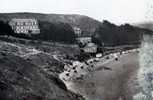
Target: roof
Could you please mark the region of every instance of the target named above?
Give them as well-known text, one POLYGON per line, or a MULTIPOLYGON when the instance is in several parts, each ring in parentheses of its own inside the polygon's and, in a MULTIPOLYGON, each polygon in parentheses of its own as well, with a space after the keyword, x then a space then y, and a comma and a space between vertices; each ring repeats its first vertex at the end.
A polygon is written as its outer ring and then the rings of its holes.
POLYGON ((84 47, 96 47, 98 46, 94 43, 89 43, 84 47))
POLYGON ((20 22, 18 21, 23 22, 24 22, 27 21, 25 22, 30 21, 38 21, 36 19, 32 18, 26 18, 28 19, 22 18, 14 18, 10 20, 13 21, 20 22))

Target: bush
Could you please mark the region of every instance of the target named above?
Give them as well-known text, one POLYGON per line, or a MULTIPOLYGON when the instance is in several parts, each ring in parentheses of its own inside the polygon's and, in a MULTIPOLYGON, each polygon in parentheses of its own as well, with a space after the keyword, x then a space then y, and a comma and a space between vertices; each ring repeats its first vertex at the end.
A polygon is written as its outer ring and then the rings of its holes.
POLYGON ((51 41, 50 40, 57 42, 72 43, 76 42, 75 41, 75 35, 73 29, 69 24, 63 23, 55 23, 43 22, 38 23, 41 25, 39 25, 40 27, 40 31, 41 33, 37 35, 34 36, 40 39, 45 40, 51 41))
POLYGON ((0 21, 0 35, 8 35, 8 36, 13 34, 14 32, 11 27, 7 22, 0 21))
POLYGON ((93 42, 97 44, 103 46, 101 45, 110 46, 122 45, 135 44, 140 44, 141 37, 143 32, 147 30, 145 30, 137 27, 132 26, 128 24, 123 25, 119 26, 117 26, 107 21, 104 21, 103 24, 98 27, 95 32, 93 36, 92 37, 93 42))

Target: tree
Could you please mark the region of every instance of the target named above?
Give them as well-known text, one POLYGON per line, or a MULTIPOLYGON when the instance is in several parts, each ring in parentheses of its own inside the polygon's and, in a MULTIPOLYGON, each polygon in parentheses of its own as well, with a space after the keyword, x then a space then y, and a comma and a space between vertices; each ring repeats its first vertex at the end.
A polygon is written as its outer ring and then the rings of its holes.
POLYGON ((113 24, 108 22, 109 21, 104 21, 103 24, 98 27, 95 32, 93 36, 92 37, 93 41, 97 44, 101 44, 100 45, 104 43, 107 46, 125 45, 130 44, 140 44, 141 35, 143 31, 144 31, 146 30, 142 29, 132 26, 128 24, 126 24, 119 26, 113 24))
POLYGON ((45 40, 50 40, 58 42, 73 43, 75 42, 75 39, 76 37, 74 33, 73 29, 69 24, 65 23, 57 23, 43 22, 38 23, 41 25, 39 25, 40 27, 40 31, 41 33, 36 36, 39 38, 45 40))
POLYGON ((11 27, 7 22, 0 21, 0 35, 12 35, 14 32, 11 27))

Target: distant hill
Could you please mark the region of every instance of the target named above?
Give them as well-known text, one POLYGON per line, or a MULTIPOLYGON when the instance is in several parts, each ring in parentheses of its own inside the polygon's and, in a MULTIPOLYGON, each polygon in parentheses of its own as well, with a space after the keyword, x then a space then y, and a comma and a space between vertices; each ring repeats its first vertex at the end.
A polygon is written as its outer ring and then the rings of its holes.
POLYGON ((148 29, 153 31, 153 22, 145 22, 143 23, 135 24, 135 26, 143 28, 148 29))
POLYGON ((32 13, 0 13, 0 20, 5 21, 7 21, 11 19, 12 18, 35 18, 39 20, 40 21, 45 21, 53 23, 59 23, 59 22, 71 24, 69 25, 73 26, 71 27, 76 26, 82 29, 82 30, 85 36, 86 34, 87 36, 92 34, 101 23, 101 22, 98 21, 89 17, 82 15, 72 14, 72 15, 56 14, 48 14, 32 13))

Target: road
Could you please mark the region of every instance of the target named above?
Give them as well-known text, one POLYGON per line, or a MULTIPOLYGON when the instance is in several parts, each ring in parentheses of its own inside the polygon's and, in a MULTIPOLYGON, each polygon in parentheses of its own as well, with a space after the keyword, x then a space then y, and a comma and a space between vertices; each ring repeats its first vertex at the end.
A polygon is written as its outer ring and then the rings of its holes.
POLYGON ((137 79, 137 72, 139 68, 138 53, 135 52, 120 56, 119 60, 118 61, 112 60, 106 63, 98 63, 97 66, 97 70, 89 74, 81 81, 76 81, 72 83, 69 85, 69 89, 73 91, 82 95, 84 95, 87 100, 132 100, 134 94, 139 91, 137 79), (111 68, 111 70, 105 70, 101 68, 101 67, 105 66, 111 68))

